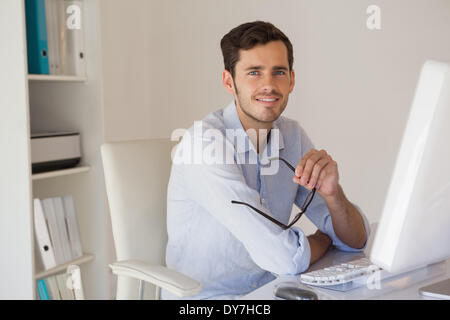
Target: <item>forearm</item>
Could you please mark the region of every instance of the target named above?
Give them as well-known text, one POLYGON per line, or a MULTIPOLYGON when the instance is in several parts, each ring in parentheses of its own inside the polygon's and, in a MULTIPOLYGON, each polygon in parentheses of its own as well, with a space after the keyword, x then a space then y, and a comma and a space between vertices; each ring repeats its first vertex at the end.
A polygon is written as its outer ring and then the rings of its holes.
POLYGON ((363 247, 366 241, 366 232, 363 220, 359 212, 345 196, 341 186, 339 185, 336 196, 330 197, 323 197, 326 203, 331 215, 334 231, 338 238, 350 247, 358 249, 363 247))
POLYGON ((319 230, 316 230, 318 231, 314 234, 307 237, 310 246, 311 254, 310 265, 311 265, 318 260, 323 256, 324 256, 330 246, 331 246, 332 242, 330 238, 319 230))

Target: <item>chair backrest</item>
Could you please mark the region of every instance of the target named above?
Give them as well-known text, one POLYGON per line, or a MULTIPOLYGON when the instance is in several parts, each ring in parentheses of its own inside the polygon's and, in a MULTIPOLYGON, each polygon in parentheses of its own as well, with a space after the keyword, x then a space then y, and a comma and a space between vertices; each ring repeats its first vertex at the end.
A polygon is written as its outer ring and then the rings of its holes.
MULTIPOLYGON (((171 164, 171 151, 175 143, 168 139, 152 139, 121 142, 105 143, 101 147, 107 196, 109 205, 113 234, 117 260, 138 259, 159 265, 165 265, 165 250, 167 242, 166 213, 167 189, 171 164)), ((117 281, 117 299, 137 299, 139 291, 139 281, 132 279, 119 277, 117 281)), ((154 287, 146 283, 145 288, 145 299, 151 299, 155 298, 154 287)))

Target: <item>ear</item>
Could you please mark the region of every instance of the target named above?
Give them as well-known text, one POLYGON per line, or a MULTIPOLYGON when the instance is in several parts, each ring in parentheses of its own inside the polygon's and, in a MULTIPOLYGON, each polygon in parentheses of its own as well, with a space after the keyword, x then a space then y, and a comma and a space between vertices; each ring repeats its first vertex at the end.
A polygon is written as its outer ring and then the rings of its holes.
POLYGON ((234 95, 234 86, 233 79, 231 73, 227 70, 223 70, 222 77, 222 81, 224 86, 228 93, 234 95))
POLYGON ((294 87, 295 83, 295 73, 293 69, 292 68, 290 75, 290 82, 289 93, 291 93, 294 87))

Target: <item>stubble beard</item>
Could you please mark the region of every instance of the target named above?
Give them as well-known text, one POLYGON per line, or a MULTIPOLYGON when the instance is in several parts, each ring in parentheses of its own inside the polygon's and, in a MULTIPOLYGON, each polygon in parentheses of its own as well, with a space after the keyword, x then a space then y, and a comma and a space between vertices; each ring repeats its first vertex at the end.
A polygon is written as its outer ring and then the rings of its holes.
POLYGON ((240 108, 244 114, 253 120, 257 122, 264 123, 271 123, 278 119, 286 107, 288 100, 288 98, 285 99, 280 107, 280 112, 279 114, 274 116, 273 119, 261 119, 259 118, 255 115, 251 113, 250 112, 251 97, 250 101, 246 101, 246 99, 241 97, 238 88, 233 78, 233 81, 236 93, 236 96, 239 103, 240 108))

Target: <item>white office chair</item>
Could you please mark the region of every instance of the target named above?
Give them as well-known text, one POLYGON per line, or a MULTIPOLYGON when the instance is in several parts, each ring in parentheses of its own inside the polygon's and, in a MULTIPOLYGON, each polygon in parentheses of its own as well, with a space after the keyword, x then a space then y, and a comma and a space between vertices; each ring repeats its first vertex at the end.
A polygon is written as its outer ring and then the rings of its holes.
POLYGON ((107 196, 109 204, 116 254, 118 261, 110 265, 112 272, 118 276, 116 299, 160 299, 160 287, 180 297, 195 295, 201 291, 202 285, 198 282, 180 273, 165 267, 165 250, 167 242, 166 217, 166 198, 171 162, 171 149, 176 144, 168 139, 154 139, 148 140, 108 143, 101 145, 101 151, 104 169, 107 196), (146 290, 144 295, 144 282, 150 283, 152 287, 156 286, 156 290, 146 290))

